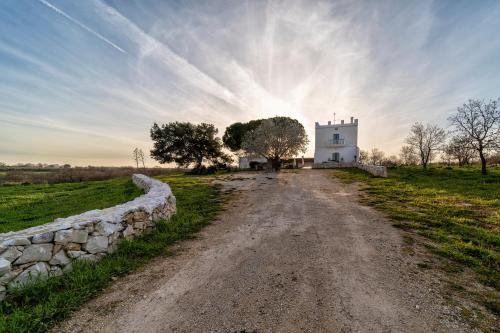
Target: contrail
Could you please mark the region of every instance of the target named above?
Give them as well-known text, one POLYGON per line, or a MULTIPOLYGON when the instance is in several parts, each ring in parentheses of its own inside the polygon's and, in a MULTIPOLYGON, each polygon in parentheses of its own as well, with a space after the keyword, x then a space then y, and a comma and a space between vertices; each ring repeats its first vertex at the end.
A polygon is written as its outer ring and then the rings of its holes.
POLYGON ((67 19, 81 27, 83 29, 89 32, 97 37, 106 43, 119 51, 123 53, 127 53, 127 52, 114 43, 109 40, 94 30, 85 25, 64 12, 47 1, 45 0, 37 0, 41 3, 49 8, 53 10, 67 19))

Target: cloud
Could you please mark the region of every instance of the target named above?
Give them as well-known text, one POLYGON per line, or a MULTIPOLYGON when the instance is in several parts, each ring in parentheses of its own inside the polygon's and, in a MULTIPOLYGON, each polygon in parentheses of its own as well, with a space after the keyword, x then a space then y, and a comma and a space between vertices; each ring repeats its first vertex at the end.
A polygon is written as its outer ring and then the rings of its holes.
POLYGON ((117 50, 123 53, 127 53, 126 51, 117 45, 91 28, 80 22, 52 4, 45 0, 37 0, 41 3, 67 19, 81 27, 83 29, 87 31, 117 50))

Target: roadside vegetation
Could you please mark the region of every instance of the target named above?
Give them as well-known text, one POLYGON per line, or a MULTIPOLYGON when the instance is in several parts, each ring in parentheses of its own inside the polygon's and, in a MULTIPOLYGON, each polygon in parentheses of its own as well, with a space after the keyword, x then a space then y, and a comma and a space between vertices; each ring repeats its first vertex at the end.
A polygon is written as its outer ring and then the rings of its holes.
POLYGON ((212 185, 212 179, 208 176, 191 176, 177 173, 156 177, 170 185, 177 200, 177 213, 168 221, 158 222, 156 230, 151 234, 122 242, 116 252, 95 263, 83 262, 76 262, 72 271, 60 277, 54 277, 44 281, 40 281, 33 285, 13 293, 4 302, 0 303, 0 332, 44 332, 77 309, 86 301, 95 296, 102 290, 110 285, 115 278, 128 274, 157 256, 168 255, 168 247, 176 241, 189 238, 203 227, 212 221, 222 206, 222 200, 218 186, 212 185))
POLYGON ((56 218, 69 216, 85 212, 89 210, 106 208, 131 200, 144 192, 135 186, 129 176, 128 177, 102 181, 93 181, 77 183, 65 183, 57 184, 0 186, 0 233, 14 231, 51 222, 56 218))
MULTIPOLYGON (((346 182, 362 182, 364 193, 363 201, 386 213, 394 222, 396 227, 417 233, 431 240, 426 246, 435 252, 461 265, 467 266, 477 273, 479 280, 486 285, 500 290, 500 167, 490 167, 488 175, 481 175, 479 166, 460 167, 432 167, 425 169, 414 167, 405 167, 389 168, 387 178, 376 178, 363 171, 353 168, 334 171, 334 175, 346 182)), ((499 300, 491 295, 487 295, 483 302, 488 309, 497 314, 499 313, 499 300)))

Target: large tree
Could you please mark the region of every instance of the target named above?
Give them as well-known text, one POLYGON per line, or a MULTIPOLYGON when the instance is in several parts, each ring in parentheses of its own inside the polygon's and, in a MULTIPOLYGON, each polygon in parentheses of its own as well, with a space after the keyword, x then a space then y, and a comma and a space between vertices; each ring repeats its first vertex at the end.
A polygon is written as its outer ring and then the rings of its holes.
POLYGON ((224 145, 230 150, 235 153, 242 151, 242 144, 244 136, 250 131, 254 130, 261 124, 262 120, 260 119, 258 120, 253 120, 246 123, 237 122, 227 127, 224 134, 222 138, 224 145))
POLYGON ((478 152, 481 162, 481 171, 483 175, 487 174, 486 158, 488 151, 500 148, 500 109, 498 105, 500 98, 496 101, 491 99, 487 104, 484 101, 471 99, 461 107, 457 107, 457 113, 450 117, 449 119, 459 134, 467 139, 472 147, 478 152))
POLYGON ((211 124, 203 123, 198 125, 187 122, 173 122, 159 126, 155 122, 150 132, 151 137, 154 142, 154 147, 151 151, 151 156, 161 163, 170 163, 174 162, 178 165, 184 167, 188 167, 194 164, 195 168, 200 168, 203 163, 217 164, 230 162, 230 158, 222 151, 222 143, 220 138, 216 137, 218 130, 211 124))
POLYGON ((281 163, 281 159, 294 157, 300 153, 305 153, 307 148, 308 140, 305 130, 302 124, 296 120, 288 117, 276 117, 262 120, 260 125, 256 128, 250 131, 243 137, 242 148, 246 153, 261 156, 267 158, 271 163, 273 170, 279 170, 281 163))
POLYGON ((421 165, 425 169, 435 156, 435 153, 443 147, 446 136, 445 130, 435 125, 428 124, 424 126, 423 124, 416 122, 411 128, 409 136, 406 139, 406 143, 410 146, 414 147, 420 159, 421 165))

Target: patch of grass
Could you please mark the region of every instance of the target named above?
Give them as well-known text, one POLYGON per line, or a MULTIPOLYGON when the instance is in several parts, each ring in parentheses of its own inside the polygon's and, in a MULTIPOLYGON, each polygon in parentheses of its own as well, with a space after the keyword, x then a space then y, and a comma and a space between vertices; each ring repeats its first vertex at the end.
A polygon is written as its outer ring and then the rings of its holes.
POLYGON ((499 290, 500 286, 500 167, 489 167, 489 175, 481 176, 478 166, 459 168, 432 167, 427 170, 417 167, 400 167, 388 170, 388 178, 376 178, 361 170, 352 168, 333 171, 334 175, 347 183, 360 182, 364 185, 363 190, 366 194, 362 201, 386 213, 399 228, 415 232, 430 239, 434 245, 432 251, 448 258, 458 264, 470 267, 475 271, 482 282, 499 290))
POLYGON ((222 204, 219 188, 213 185, 210 177, 196 176, 188 176, 180 174, 172 174, 156 178, 169 183, 177 200, 177 213, 168 221, 158 222, 156 230, 151 234, 120 243, 117 251, 95 263, 75 262, 73 270, 64 276, 51 278, 37 283, 13 294, 0 304, 0 332, 43 332, 79 308, 81 304, 98 294, 102 290, 110 285, 113 278, 125 275, 146 263, 156 256, 167 255, 168 246, 177 241, 191 237, 204 226, 211 222, 221 208, 222 204))
POLYGON ((110 207, 133 199, 144 192, 134 185, 130 177, 109 180, 74 183, 65 183, 49 185, 24 185, 0 186, 0 233, 19 230, 53 221, 56 218, 82 213, 89 210, 110 207))

